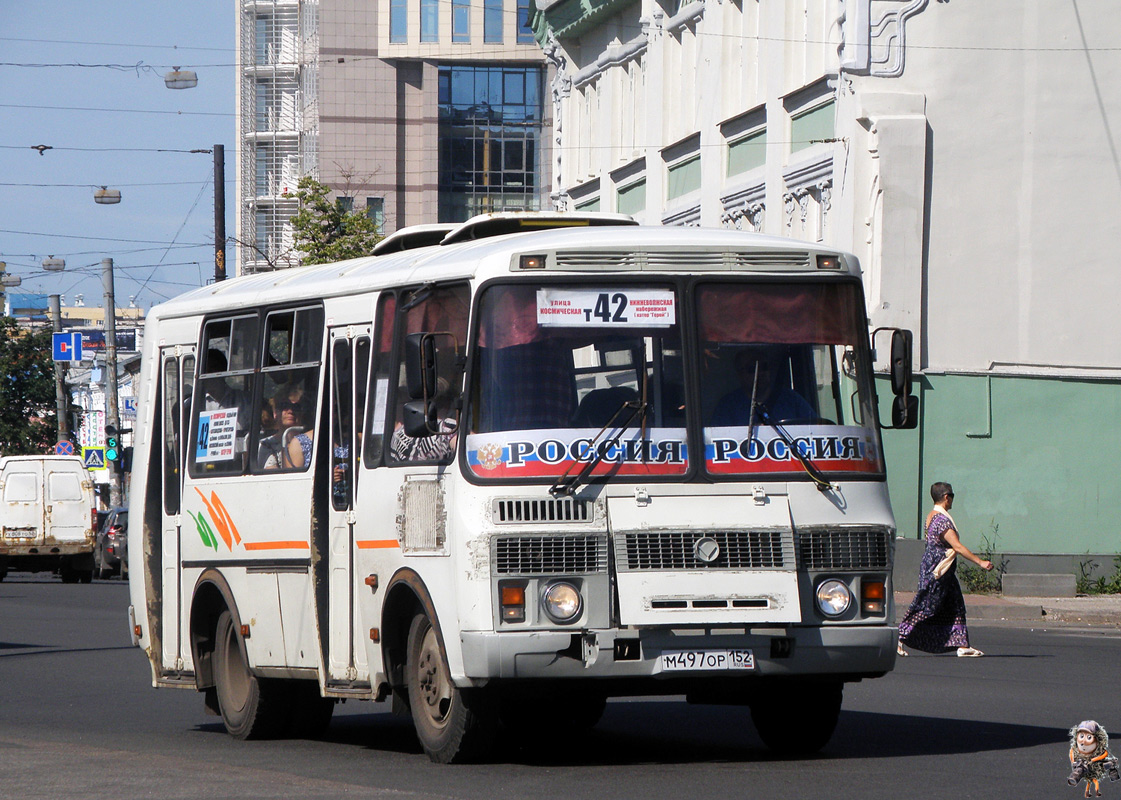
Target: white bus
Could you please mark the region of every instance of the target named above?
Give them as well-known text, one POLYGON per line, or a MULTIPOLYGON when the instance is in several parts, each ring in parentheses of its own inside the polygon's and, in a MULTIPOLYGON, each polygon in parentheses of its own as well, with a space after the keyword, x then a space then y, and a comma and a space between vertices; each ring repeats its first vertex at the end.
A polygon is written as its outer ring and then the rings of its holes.
MULTIPOLYGON (((763 741, 785 752, 817 750, 829 740, 840 711, 843 683, 885 675, 897 655, 891 585, 894 526, 885 480, 870 341, 858 264, 852 256, 827 247, 736 231, 636 226, 626 216, 526 214, 486 216, 404 245, 387 240, 383 255, 232 280, 201 288, 154 308, 147 317, 132 486, 130 627, 150 662, 155 686, 197 689, 234 737, 307 736, 323 730, 338 699, 385 700, 412 717, 422 748, 437 762, 468 759, 486 752, 499 725, 531 725, 556 733, 596 724, 609 696, 685 695, 692 702, 746 706, 763 741)), ((892 350, 895 425, 914 424, 908 333, 895 332, 892 350)))

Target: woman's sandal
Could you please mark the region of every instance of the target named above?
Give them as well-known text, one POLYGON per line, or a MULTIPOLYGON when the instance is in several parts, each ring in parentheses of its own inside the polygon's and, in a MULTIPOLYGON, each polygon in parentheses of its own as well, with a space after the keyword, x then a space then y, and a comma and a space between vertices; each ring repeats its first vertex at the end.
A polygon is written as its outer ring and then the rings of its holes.
POLYGON ((984 656, 984 652, 971 647, 966 647, 957 649, 957 657, 980 657, 984 656))
POLYGON ((897 643, 897 655, 901 657, 906 657, 910 655, 903 647, 902 643, 897 643))

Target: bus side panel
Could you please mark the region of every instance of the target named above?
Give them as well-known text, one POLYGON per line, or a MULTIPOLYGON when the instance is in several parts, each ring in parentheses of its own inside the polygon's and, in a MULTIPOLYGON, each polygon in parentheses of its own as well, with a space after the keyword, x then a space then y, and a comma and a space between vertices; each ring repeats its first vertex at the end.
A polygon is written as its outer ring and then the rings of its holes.
MULTIPOLYGON (((279 593, 279 613, 283 620, 284 665, 290 667, 318 668, 320 663, 320 651, 311 579, 308 573, 280 573, 275 575, 276 587, 279 593)), ((275 624, 280 631, 280 619, 275 624)))

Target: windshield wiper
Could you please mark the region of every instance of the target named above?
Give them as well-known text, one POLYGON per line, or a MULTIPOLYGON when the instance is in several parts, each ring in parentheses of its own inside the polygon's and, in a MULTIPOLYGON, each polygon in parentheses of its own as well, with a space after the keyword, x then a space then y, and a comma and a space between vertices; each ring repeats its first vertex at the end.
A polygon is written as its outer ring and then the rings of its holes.
POLYGON ((595 454, 576 474, 571 475, 578 463, 573 464, 561 474, 550 488, 549 493, 553 496, 572 495, 579 486, 586 481, 593 471, 603 460, 608 446, 617 444, 622 435, 632 426, 636 418, 640 418, 644 426, 648 405, 644 400, 635 399, 625 401, 590 442, 589 449, 595 454), (600 446, 601 438, 615 425, 610 438, 603 440, 603 446, 600 446), (616 422, 629 408, 631 414, 616 426, 616 422))
MULTIPOLYGON (((800 450, 796 444, 779 423, 770 421, 770 426, 775 430, 791 452, 797 459, 806 472, 814 482, 816 487, 819 491, 824 492, 835 488, 824 476, 821 472, 800 450)), ((766 414, 766 406, 760 405, 766 414)))

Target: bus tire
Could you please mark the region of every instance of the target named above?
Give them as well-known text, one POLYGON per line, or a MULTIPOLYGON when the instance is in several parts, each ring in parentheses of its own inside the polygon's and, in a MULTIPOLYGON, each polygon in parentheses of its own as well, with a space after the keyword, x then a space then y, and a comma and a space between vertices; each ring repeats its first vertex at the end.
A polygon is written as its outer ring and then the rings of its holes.
POLYGON ((838 680, 800 684, 790 684, 787 691, 774 691, 760 692, 750 703, 752 720, 759 735, 768 748, 778 753, 799 756, 813 755, 828 743, 836 727, 843 699, 843 683, 838 680))
POLYGON ((451 680, 449 668, 443 655, 439 634, 425 614, 417 614, 410 625, 407 648, 406 675, 410 708, 418 739, 429 758, 436 763, 452 763, 472 760, 487 754, 493 742, 498 721, 488 692, 459 689, 451 680))
POLYGON ((228 733, 238 739, 252 739, 273 738, 284 734, 286 710, 282 685, 277 681, 257 678, 249 670, 243 641, 229 610, 224 610, 219 617, 216 626, 214 658, 214 676, 219 708, 228 733))

